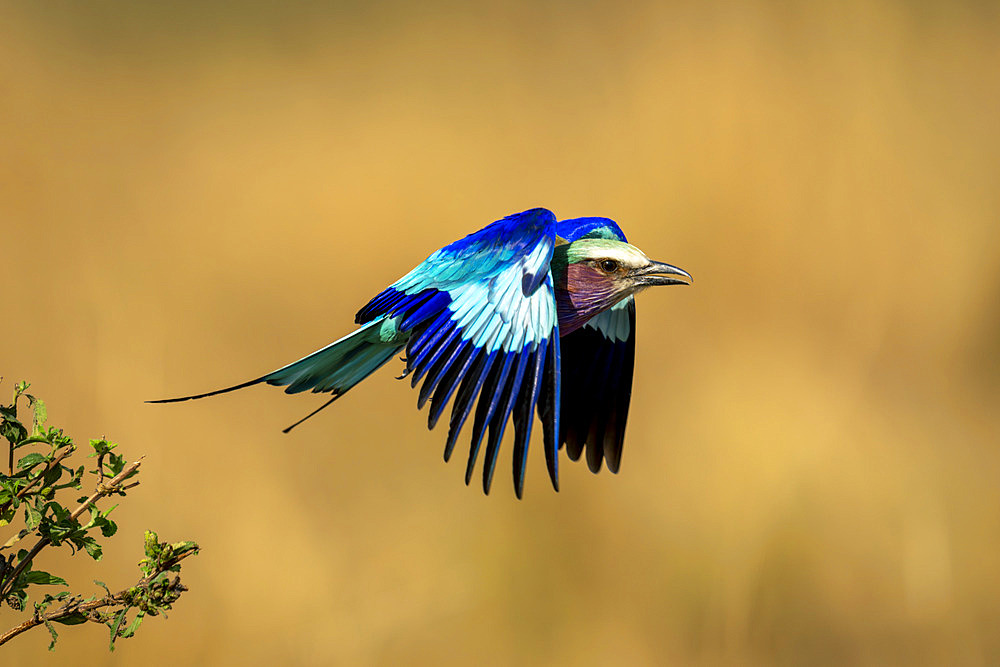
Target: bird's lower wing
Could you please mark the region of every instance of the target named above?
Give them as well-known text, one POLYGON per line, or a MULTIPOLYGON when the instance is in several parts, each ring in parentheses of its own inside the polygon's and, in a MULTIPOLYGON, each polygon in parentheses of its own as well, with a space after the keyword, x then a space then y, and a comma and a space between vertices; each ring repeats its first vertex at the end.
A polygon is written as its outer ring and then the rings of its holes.
POLYGON ((564 337, 561 342, 562 379, 560 443, 565 443, 568 456, 573 460, 578 460, 585 448, 587 464, 591 471, 599 472, 603 458, 611 472, 618 473, 631 394, 635 352, 635 305, 633 297, 629 297, 612 308, 594 317, 580 328, 564 337))

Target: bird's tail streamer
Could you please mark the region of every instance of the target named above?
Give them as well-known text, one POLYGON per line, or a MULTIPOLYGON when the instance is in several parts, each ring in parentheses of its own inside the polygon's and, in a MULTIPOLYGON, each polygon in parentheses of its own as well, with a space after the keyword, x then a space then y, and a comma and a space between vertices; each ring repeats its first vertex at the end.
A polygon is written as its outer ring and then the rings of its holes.
POLYGON ((398 340, 394 333, 394 321, 381 318, 369 323, 348 335, 294 362, 261 377, 226 388, 205 393, 177 398, 148 401, 154 403, 177 402, 207 397, 262 383, 278 386, 285 386, 286 393, 297 393, 309 390, 316 392, 332 392, 332 398, 307 416, 285 429, 286 433, 323 409, 386 363, 405 347, 405 340, 398 340))

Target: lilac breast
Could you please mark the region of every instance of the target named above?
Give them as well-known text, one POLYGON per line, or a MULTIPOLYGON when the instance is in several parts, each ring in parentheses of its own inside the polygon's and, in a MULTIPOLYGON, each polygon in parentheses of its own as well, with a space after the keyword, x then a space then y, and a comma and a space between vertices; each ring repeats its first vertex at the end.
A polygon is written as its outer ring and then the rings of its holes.
POLYGON ((622 297, 613 280, 607 276, 586 264, 570 264, 566 269, 565 275, 556 275, 555 294, 559 324, 560 337, 576 330, 591 318, 615 304, 622 297))

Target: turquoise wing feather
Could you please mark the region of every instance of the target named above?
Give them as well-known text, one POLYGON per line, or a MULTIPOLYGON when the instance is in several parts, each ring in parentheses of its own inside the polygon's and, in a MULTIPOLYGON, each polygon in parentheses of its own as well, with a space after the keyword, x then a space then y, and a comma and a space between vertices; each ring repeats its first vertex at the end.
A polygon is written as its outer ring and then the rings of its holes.
POLYGON ((418 408, 430 402, 427 425, 432 429, 453 397, 444 459, 449 460, 460 432, 471 415, 474 422, 465 479, 468 484, 484 440, 483 489, 489 493, 500 442, 512 415, 514 424, 513 477, 518 498, 522 495, 527 450, 536 406, 542 419, 546 462, 553 485, 558 489, 557 438, 559 431, 559 346, 558 325, 549 264, 556 238, 554 214, 544 209, 534 209, 508 217, 439 250, 368 303, 355 319, 361 325, 386 317, 397 321, 399 330, 409 335, 406 346, 406 372, 415 388, 423 380, 418 397, 418 408))

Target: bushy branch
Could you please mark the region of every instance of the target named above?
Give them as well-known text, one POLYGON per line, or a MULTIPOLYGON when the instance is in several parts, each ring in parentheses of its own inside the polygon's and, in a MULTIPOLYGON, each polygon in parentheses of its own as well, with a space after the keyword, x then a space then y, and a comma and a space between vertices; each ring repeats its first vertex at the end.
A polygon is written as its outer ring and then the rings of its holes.
MULTIPOLYGON (((0 434, 8 443, 7 474, 0 474, 0 528, 15 528, 0 548, 0 611, 5 605, 16 611, 26 611, 30 592, 37 586, 69 586, 63 577, 31 568, 37 555, 47 547, 68 546, 71 556, 82 552, 99 561, 103 553, 99 537, 113 537, 118 526, 108 517, 118 504, 100 510, 98 503, 110 496, 126 497, 126 492, 139 484, 136 479, 142 459, 129 463, 115 451, 117 445, 104 439, 91 440, 91 458, 97 458, 88 472, 84 465, 74 468, 66 463, 78 448, 60 429, 45 426, 47 416, 44 403, 28 393, 25 382, 16 385, 11 405, 0 405, 0 434), (61 497, 83 488, 85 472, 95 476, 92 493, 78 498, 72 511, 62 503, 61 497), (18 403, 22 396, 34 411, 30 432, 17 416, 18 403), (34 540, 31 548, 14 549, 26 537, 34 540), (24 447, 33 450, 15 461, 16 452, 24 447), (86 524, 79 521, 86 512, 86 524)), ((146 531, 144 546, 145 556, 140 564, 143 575, 134 585, 113 594, 102 582, 98 582, 106 594, 87 597, 67 591, 46 595, 34 603, 31 617, 0 635, 0 645, 34 627, 45 625, 53 638, 49 648, 53 650, 58 635, 53 624, 72 625, 95 622, 109 627, 112 651, 117 639, 132 637, 146 616, 155 616, 167 611, 186 589, 179 579, 180 561, 200 550, 195 542, 161 543, 154 532, 146 531)))

